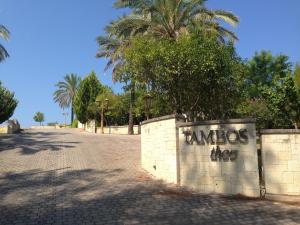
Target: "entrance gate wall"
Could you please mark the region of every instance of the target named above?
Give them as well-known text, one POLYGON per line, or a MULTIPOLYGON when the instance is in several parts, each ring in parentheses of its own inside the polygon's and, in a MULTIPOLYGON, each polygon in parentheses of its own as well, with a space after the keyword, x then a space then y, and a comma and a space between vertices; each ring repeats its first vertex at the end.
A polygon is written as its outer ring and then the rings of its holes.
POLYGON ((185 123, 183 118, 175 115, 148 120, 142 123, 141 133, 142 153, 141 151, 142 167, 157 178, 180 185, 195 189, 203 193, 242 194, 247 196, 260 197, 258 164, 256 144, 256 136, 255 121, 251 119, 244 119, 221 121, 206 121, 191 123, 185 123))

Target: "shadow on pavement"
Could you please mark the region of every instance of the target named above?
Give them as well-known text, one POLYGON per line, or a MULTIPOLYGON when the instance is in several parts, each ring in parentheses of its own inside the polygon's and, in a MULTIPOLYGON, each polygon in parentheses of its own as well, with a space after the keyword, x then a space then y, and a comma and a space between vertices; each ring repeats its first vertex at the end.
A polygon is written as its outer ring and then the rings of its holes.
POLYGON ((58 151, 67 148, 74 148, 80 142, 58 141, 60 137, 69 133, 61 132, 49 132, 45 131, 43 132, 23 132, 19 134, 10 135, 6 135, 0 136, 0 152, 17 149, 21 150, 21 154, 34 154, 44 150, 58 151))
POLYGON ((193 194, 182 194, 168 188, 161 183, 150 180, 137 180, 133 179, 129 182, 124 180, 117 179, 118 176, 122 177, 124 171, 120 169, 106 170, 70 170, 70 168, 62 168, 55 170, 45 171, 34 170, 16 174, 8 173, 0 178, 0 225, 23 224, 62 224, 66 225, 95 224, 220 224, 284 224, 288 222, 300 223, 300 208, 287 208, 283 205, 278 205, 261 201, 252 201, 241 199, 226 199, 216 196, 193 194))

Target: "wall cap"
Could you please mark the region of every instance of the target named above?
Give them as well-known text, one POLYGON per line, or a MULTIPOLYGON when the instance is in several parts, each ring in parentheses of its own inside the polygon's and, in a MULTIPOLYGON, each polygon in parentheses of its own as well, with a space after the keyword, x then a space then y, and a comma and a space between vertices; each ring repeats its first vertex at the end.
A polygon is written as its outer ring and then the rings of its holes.
POLYGON ((255 123, 256 121, 256 120, 252 118, 247 118, 243 119, 234 119, 222 120, 218 120, 200 121, 195 122, 179 123, 176 125, 179 127, 190 127, 204 125, 211 125, 228 124, 238 124, 255 123))
POLYGON ((282 135, 287 134, 300 134, 300 129, 262 129, 258 131, 260 132, 258 133, 263 134, 284 134, 282 135))
POLYGON ((172 119, 181 120, 185 120, 185 117, 181 115, 175 114, 171 115, 169 115, 155 118, 151 119, 141 122, 141 125, 143 125, 156 122, 167 120, 172 119))
MULTIPOLYGON (((104 128, 128 128, 128 125, 123 125, 121 126, 104 126, 104 128)), ((134 125, 135 128, 136 126, 136 128, 141 126, 139 125, 134 125)), ((97 126, 97 128, 102 128, 99 126, 97 126)))

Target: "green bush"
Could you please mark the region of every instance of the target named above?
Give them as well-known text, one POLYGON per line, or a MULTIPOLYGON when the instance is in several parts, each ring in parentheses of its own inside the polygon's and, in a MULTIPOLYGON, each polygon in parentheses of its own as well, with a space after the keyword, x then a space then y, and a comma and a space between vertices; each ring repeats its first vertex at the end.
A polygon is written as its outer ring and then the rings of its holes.
POLYGON ((74 120, 73 121, 71 127, 72 128, 78 128, 78 120, 76 119, 74 120))

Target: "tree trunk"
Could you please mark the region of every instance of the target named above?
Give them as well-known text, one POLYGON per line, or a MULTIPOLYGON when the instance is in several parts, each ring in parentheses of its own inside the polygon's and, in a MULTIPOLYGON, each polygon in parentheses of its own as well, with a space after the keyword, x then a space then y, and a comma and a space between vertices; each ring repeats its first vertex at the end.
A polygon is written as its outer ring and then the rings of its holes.
POLYGON ((135 134, 134 133, 134 128, 133 113, 135 98, 135 83, 133 82, 131 83, 130 94, 130 100, 129 117, 128 134, 131 135, 135 134))
POLYGON ((104 106, 102 103, 101 116, 101 133, 104 134, 104 106))
POLYGON ((71 107, 71 126, 73 124, 74 118, 74 110, 72 105, 71 107))
POLYGON ((297 131, 298 127, 297 122, 293 122, 295 128, 297 131))

